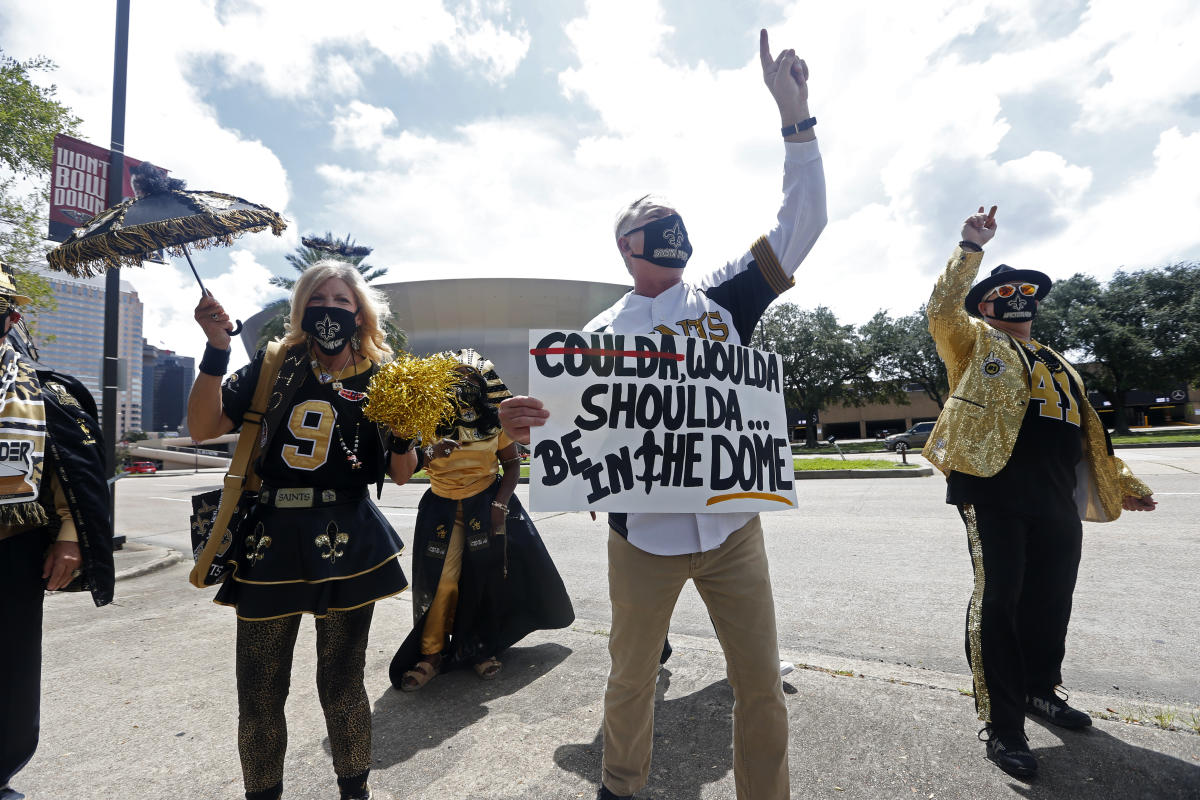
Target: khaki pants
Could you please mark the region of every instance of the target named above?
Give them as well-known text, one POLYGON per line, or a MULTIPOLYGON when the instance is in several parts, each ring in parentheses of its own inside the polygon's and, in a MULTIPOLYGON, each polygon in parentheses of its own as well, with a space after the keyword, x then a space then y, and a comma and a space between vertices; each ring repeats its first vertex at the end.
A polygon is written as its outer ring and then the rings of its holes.
POLYGON ((611 530, 608 545, 612 625, 609 645, 611 668, 604 701, 603 783, 617 795, 631 795, 646 785, 650 768, 653 734, 654 692, 663 642, 678 595, 687 579, 692 579, 709 612, 727 662, 727 673, 734 692, 733 735, 735 786, 738 800, 786 800, 789 796, 787 714, 781 685, 773 598, 761 526, 757 516, 712 551, 688 555, 660 556, 645 553, 611 530))

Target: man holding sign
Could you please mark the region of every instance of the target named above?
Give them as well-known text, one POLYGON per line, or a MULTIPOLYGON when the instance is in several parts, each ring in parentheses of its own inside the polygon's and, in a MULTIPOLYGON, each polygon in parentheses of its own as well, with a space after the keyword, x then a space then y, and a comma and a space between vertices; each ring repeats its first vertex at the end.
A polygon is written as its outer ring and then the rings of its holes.
MULTIPOLYGON (((612 662, 605 698, 603 778, 598 798, 627 798, 647 784, 652 750, 654 689, 660 656, 674 606, 685 581, 692 579, 707 607, 728 663, 728 675, 735 695, 734 744, 735 780, 738 800, 776 800, 789 797, 787 715, 781 687, 774 606, 761 526, 756 512, 718 513, 611 513, 608 549, 612 622, 609 648, 612 662)), ((683 281, 683 269, 692 251, 682 219, 670 205, 645 195, 620 213, 615 227, 616 245, 634 281, 634 289, 585 327, 613 334, 658 334, 720 341, 735 345, 746 342, 769 303, 793 285, 792 276, 817 239, 827 220, 823 168, 808 107, 807 65, 789 49, 772 58, 765 29, 759 34, 763 77, 779 109, 785 146, 783 198, 776 227, 739 258, 691 283, 683 281)), ((538 398, 517 396, 502 403, 500 412, 505 431, 518 442, 529 443, 531 427, 544 425, 549 413, 538 398)))

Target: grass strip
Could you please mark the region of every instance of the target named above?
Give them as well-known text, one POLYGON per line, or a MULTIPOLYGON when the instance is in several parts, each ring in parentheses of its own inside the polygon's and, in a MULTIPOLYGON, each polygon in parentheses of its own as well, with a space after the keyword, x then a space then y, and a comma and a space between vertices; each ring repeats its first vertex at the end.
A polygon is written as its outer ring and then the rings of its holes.
POLYGON ((899 469, 916 468, 917 464, 907 464, 881 459, 847 459, 819 457, 793 458, 795 470, 801 471, 816 470, 832 470, 845 469, 854 470, 877 469, 899 469))

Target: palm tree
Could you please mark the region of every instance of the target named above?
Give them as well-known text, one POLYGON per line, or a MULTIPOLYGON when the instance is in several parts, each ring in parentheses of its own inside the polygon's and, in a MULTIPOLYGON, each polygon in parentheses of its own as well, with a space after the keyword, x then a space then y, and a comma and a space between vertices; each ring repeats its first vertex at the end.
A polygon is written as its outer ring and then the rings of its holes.
MULTIPOLYGON (((357 244, 348 233, 343 239, 336 239, 330 231, 323 236, 303 237, 301 246, 297 247, 295 252, 287 255, 286 260, 298 273, 302 273, 318 261, 333 258, 353 265, 363 277, 365 282, 369 283, 385 275, 388 268, 377 268, 365 263, 365 259, 373 252, 373 248, 357 244)), ((265 308, 272 313, 259 332, 257 347, 262 348, 268 342, 283 335, 286 322, 290 315, 290 305, 287 298, 273 302, 265 308)), ((407 349, 407 335, 396 324, 393 316, 379 320, 387 337, 387 341, 393 352, 398 353, 407 349)), ((270 280, 270 284, 292 291, 296 279, 285 276, 273 276, 270 280)))

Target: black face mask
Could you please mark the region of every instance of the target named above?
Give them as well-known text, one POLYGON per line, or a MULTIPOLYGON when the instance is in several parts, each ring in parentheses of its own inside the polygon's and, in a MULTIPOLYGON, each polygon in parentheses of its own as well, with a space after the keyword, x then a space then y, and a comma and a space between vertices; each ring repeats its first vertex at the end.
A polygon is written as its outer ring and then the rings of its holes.
POLYGON ((1034 298, 1021 295, 1020 292, 1015 292, 1010 298, 997 298, 991 301, 994 313, 989 315, 985 314, 988 318, 1009 322, 1020 323, 1034 320, 1037 312, 1038 301, 1034 298))
POLYGON ((300 328, 310 334, 313 340, 322 351, 328 355, 336 355, 343 350, 358 327, 355 318, 357 313, 343 308, 322 306, 313 306, 305 309, 300 328))
POLYGON ((644 231, 643 253, 635 256, 661 267, 683 269, 692 253, 692 247, 689 241, 686 229, 680 216, 676 214, 652 221, 629 231, 623 235, 628 236, 639 231, 644 231))

